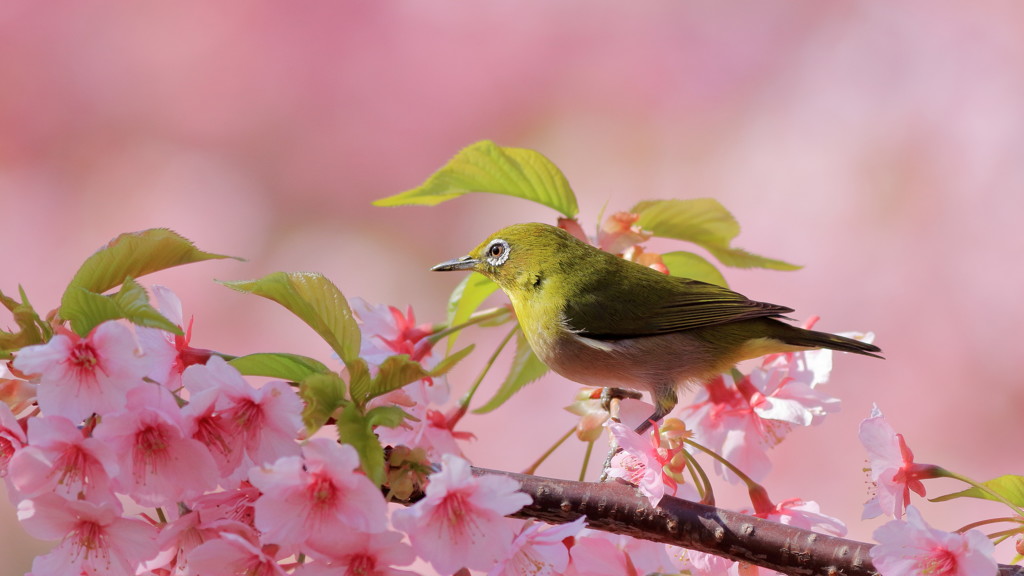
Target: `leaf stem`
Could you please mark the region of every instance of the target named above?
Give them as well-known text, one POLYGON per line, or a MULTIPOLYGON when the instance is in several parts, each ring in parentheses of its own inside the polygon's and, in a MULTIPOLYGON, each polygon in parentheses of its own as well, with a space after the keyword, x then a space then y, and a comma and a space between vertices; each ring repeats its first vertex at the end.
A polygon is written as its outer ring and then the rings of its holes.
POLYGON ((498 307, 473 314, 466 322, 452 326, 442 328, 427 337, 428 341, 434 344, 453 333, 457 332, 467 327, 497 318, 504 314, 509 314, 508 308, 503 307, 498 307))
POLYGON ((1019 507, 1002 495, 982 483, 977 482, 970 478, 937 466, 934 472, 937 477, 947 477, 959 480, 983 492, 995 500, 1004 504, 1020 516, 1024 518, 1024 511, 1019 507))
POLYGON ((469 404, 480 385, 499 355, 519 329, 518 322, 509 332, 500 343, 490 357, 479 375, 469 390, 460 401, 460 409, 464 410, 468 409, 469 404))
POLYGON ((575 429, 575 426, 562 436, 550 447, 534 462, 530 466, 525 469, 523 473, 528 474, 534 474, 537 468, 558 448, 571 436, 575 429))

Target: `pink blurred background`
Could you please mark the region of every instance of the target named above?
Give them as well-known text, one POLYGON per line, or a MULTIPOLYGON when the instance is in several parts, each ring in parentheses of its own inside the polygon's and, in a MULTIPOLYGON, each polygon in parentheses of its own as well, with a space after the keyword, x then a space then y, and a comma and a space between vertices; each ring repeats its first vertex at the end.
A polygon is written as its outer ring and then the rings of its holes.
MULTIPOLYGON (((481 139, 542 151, 564 171, 579 197, 583 225, 591 231, 600 210, 625 210, 641 199, 715 197, 734 213, 744 228, 736 244, 757 253, 805 265, 801 272, 724 271, 733 288, 752 297, 795 307, 798 319, 818 313, 822 330, 873 330, 888 359, 841 358, 825 392, 843 399, 843 411, 813 430, 799 430, 773 451, 775 470, 766 484, 773 498, 804 497, 848 523, 852 538, 867 539, 881 522, 858 520, 868 493, 856 428, 876 401, 922 460, 981 478, 1022 472, 1023 399, 1018 332, 1024 321, 1024 154, 1024 5, 1014 2, 825 3, 808 1, 648 3, 640 6, 572 0, 564 2, 376 3, 5 3, 0 9, 0 242, 6 254, 0 288, 10 295, 22 284, 39 310, 50 310, 82 259, 120 232, 169 226, 206 249, 249 259, 198 264, 149 278, 173 288, 196 318, 194 344, 230 352, 291 351, 329 360, 329 351, 309 329, 268 301, 237 294, 211 281, 255 278, 276 270, 324 272, 349 296, 415 308, 420 321, 442 321, 448 293, 460 277, 428 273, 429 265, 463 254, 491 231, 519 220, 554 221, 554 212, 516 199, 476 194, 433 208, 373 208, 370 201, 416 186, 463 146, 481 139)), ((562 409, 577 387, 551 377, 528 388, 493 415, 466 417, 478 440, 465 450, 478 466, 522 469, 574 422, 562 409)), ((0 575, 21 574, 47 546, 24 535, 4 497, 0 509, 0 575)), ((926 519, 945 530, 1004 511, 987 503, 922 504, 926 519)), ((583 448, 562 448, 540 474, 575 478, 583 448)), ((476 358, 451 379, 463 392, 484 358, 476 358)), ((488 398, 501 378, 496 372, 480 394, 488 398)), ((933 482, 929 496, 960 487, 933 482)))

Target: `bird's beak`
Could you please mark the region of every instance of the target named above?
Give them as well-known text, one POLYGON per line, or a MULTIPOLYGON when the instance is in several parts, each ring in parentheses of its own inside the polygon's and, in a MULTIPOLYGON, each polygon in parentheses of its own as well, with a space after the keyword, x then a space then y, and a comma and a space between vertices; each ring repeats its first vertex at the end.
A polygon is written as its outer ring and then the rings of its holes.
POLYGON ((444 271, 467 270, 473 269, 480 260, 467 256, 447 261, 436 265, 431 268, 432 271, 444 271))

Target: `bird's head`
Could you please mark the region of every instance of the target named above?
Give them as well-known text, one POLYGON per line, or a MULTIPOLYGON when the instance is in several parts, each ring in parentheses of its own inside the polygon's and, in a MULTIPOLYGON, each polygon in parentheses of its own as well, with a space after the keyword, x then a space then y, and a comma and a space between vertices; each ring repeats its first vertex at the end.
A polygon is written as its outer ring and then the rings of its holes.
POLYGON ((517 291, 540 288, 544 282, 556 275, 565 274, 589 247, 560 228, 541 223, 526 223, 509 226, 494 233, 465 256, 436 265, 431 269, 437 271, 470 270, 478 272, 494 281, 504 290, 511 295, 517 291))

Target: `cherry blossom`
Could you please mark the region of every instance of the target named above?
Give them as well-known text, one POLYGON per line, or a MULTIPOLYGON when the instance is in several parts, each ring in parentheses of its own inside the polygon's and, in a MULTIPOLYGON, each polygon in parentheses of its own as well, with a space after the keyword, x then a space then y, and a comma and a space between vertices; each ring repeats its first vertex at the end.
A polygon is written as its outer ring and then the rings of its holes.
POLYGON ((121 472, 116 479, 116 489, 128 495, 142 506, 163 506, 198 496, 217 484, 217 474, 215 462, 206 447, 186 433, 186 423, 175 399, 167 389, 157 384, 148 384, 129 391, 125 410, 105 416, 95 430, 94 437, 108 444, 117 456, 121 472))
POLYGON ((397 529, 407 533, 418 556, 430 562, 438 572, 451 573, 463 567, 482 570, 490 569, 497 561, 508 557, 514 534, 505 517, 531 502, 530 497, 518 491, 519 485, 512 479, 498 476, 477 477, 473 475, 467 461, 451 454, 443 456, 441 470, 430 476, 424 499, 407 508, 392 512, 392 522, 397 529))
POLYGON ((325 548, 340 534, 356 531, 379 532, 386 528, 386 504, 380 490, 365 476, 358 472, 359 458, 352 446, 338 443, 328 438, 317 437, 306 442, 302 448, 302 456, 282 457, 271 465, 254 468, 250 473, 250 481, 263 493, 255 503, 255 525, 263 534, 263 541, 290 547, 306 544, 315 549, 325 548))
POLYGON ((278 548, 274 545, 260 546, 254 535, 248 538, 234 532, 224 532, 219 538, 207 541, 196 547, 189 556, 189 568, 196 574, 223 574, 227 575, 240 574, 251 576, 285 576, 286 572, 278 563, 275 557, 278 548))
MULTIPOLYGON (((439 359, 433 355, 433 343, 426 337, 434 332, 430 324, 417 325, 413 309, 408 306, 404 314, 395 306, 373 305, 360 298, 353 298, 349 304, 360 322, 362 334, 360 356, 370 365, 372 372, 388 357, 399 354, 405 354, 428 369, 436 365, 439 359)), ((442 405, 448 401, 449 389, 446 379, 442 376, 423 379, 405 386, 402 390, 415 404, 430 405, 442 405)))
POLYGON ((675 565, 665 545, 628 536, 585 529, 576 538, 575 545, 570 549, 571 563, 565 574, 569 576, 636 576, 654 573, 672 574, 680 571, 675 565))
POLYGON ((984 534, 976 530, 970 530, 963 534, 951 533, 935 529, 928 525, 914 506, 907 506, 906 511, 907 521, 893 520, 878 528, 873 535, 879 543, 870 550, 870 555, 875 567, 882 576, 914 576, 922 574, 933 576, 991 576, 997 573, 998 567, 994 557, 994 545, 984 534))
POLYGON ((157 548, 155 542, 157 528, 141 520, 121 517, 120 505, 115 502, 100 504, 84 501, 71 501, 52 494, 47 494, 36 498, 22 500, 18 506, 18 516, 28 532, 37 538, 60 541, 52 551, 35 559, 31 568, 34 574, 78 576, 84 574, 134 574, 142 563, 156 556, 157 548))
POLYGON ((184 334, 180 335, 153 328, 139 327, 136 330, 139 342, 146 355, 152 359, 152 367, 148 375, 150 379, 163 384, 171 390, 178 390, 182 384, 182 374, 187 367, 196 364, 202 364, 208 361, 212 354, 209 350, 197 349, 190 346, 193 323, 191 318, 186 326, 183 320, 182 307, 180 300, 169 288, 155 284, 150 290, 159 312, 168 320, 183 330, 184 334))
POLYGON ((70 500, 80 499, 98 503, 115 499, 112 487, 111 478, 116 476, 119 470, 113 450, 99 439, 88 437, 70 421, 60 416, 48 415, 30 419, 28 434, 29 445, 19 452, 11 462, 11 481, 21 496, 31 498, 47 492, 52 492, 70 500))
POLYGON ((523 522, 508 520, 517 524, 520 528, 512 543, 512 552, 510 556, 500 561, 489 570, 488 576, 553 576, 562 574, 567 568, 569 561, 569 549, 565 541, 574 537, 584 528, 586 517, 580 517, 576 521, 556 526, 549 526, 542 529, 543 524, 533 521, 523 522))
POLYGON ((637 486, 642 494, 647 497, 652 506, 656 506, 665 495, 675 495, 677 486, 683 480, 682 473, 685 468, 685 460, 680 453, 681 447, 663 447, 659 426, 655 424, 648 433, 642 436, 623 424, 612 422, 607 427, 621 450, 612 458, 608 472, 609 478, 619 478, 637 486))
POLYGON ((38 405, 44 413, 62 416, 74 422, 79 422, 94 413, 104 415, 124 408, 127 394, 131 389, 143 383, 143 378, 150 370, 150 361, 140 354, 130 328, 110 320, 97 326, 84 338, 62 328, 47 344, 25 347, 19 351, 13 366, 22 373, 38 375, 38 405))
POLYGON ((870 417, 861 422, 859 433, 859 439, 868 452, 871 481, 875 483, 875 495, 864 506, 862 518, 873 518, 883 514, 891 515, 895 519, 902 518, 904 508, 909 504, 911 490, 923 498, 927 493, 921 480, 936 477, 936 466, 914 463, 913 454, 902 435, 895 433, 894 429, 887 423, 877 406, 873 406, 870 417))
MULTIPOLYGON (((820 512, 820 507, 815 501, 805 501, 799 498, 791 498, 775 504, 769 499, 766 491, 759 486, 748 490, 754 506, 753 515, 798 528, 835 536, 844 536, 847 530, 845 524, 840 520, 820 512)), ((752 513, 747 510, 743 513, 752 513)))
POLYGON ((334 538, 324 543, 315 556, 319 561, 309 564, 296 574, 307 576, 331 576, 340 574, 366 576, 415 576, 414 572, 393 568, 410 564, 415 560, 415 555, 409 545, 403 542, 403 534, 391 531, 377 533, 349 532, 342 538, 334 538))
POLYGON ((298 455, 299 449, 296 440, 302 428, 301 413, 303 404, 295 391, 284 382, 272 381, 257 389, 251 386, 236 369, 219 357, 213 357, 204 365, 196 365, 188 367, 182 377, 184 385, 192 395, 192 403, 184 412, 193 424, 195 437, 203 442, 217 456, 222 473, 238 466, 241 461, 241 448, 253 464, 260 465, 273 462, 282 457, 298 455))
POLYGON ((8 465, 10 461, 14 456, 27 442, 26 433, 6 403, 0 403, 0 477, 6 476, 8 472, 8 465))

